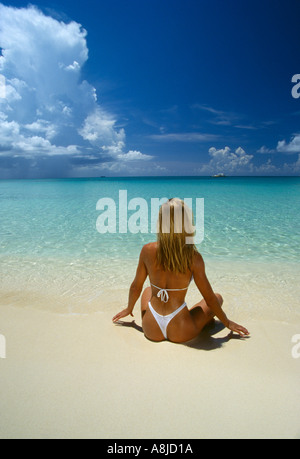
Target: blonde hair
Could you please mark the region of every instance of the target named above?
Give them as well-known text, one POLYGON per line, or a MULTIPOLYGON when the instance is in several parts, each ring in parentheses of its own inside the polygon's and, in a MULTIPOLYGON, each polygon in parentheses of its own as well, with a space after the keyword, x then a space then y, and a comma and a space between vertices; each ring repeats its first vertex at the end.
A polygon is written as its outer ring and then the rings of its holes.
POLYGON ((193 215, 191 209, 181 200, 177 198, 172 198, 161 206, 159 212, 157 238, 158 245, 157 250, 157 261, 164 271, 169 271, 179 273, 185 273, 191 269, 195 253, 198 250, 193 242, 194 231, 193 220, 193 215))

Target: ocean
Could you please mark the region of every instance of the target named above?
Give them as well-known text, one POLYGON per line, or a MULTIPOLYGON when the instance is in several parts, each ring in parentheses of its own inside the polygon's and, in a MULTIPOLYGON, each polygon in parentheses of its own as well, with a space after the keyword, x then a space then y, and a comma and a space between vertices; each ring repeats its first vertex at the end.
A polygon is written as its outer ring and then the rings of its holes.
MULTIPOLYGON (((172 197, 189 198, 194 206, 198 200, 204 204, 204 240, 197 245, 206 263, 208 277, 216 291, 222 293, 230 311, 244 317, 267 317, 287 321, 300 314, 299 266, 300 256, 300 177, 230 177, 220 178, 198 177, 124 178, 102 178, 97 179, 9 180, 0 181, 0 251, 1 303, 49 310, 62 314, 87 314, 118 310, 126 305, 128 290, 135 273, 139 252, 144 244, 156 239, 156 234, 151 231, 151 215, 156 220, 156 211, 153 207, 153 200, 172 197), (99 233, 99 221, 109 226, 114 232, 99 233), (135 230, 125 220, 121 221, 121 214, 133 222, 135 230), (101 219, 108 208, 112 210, 108 219, 101 219), (140 207, 135 207, 140 201, 144 204, 143 212, 137 213, 140 207), (98 202, 103 202, 107 198, 108 207, 100 207, 98 202), (119 198, 126 195, 126 203, 119 198)), ((190 290, 187 298, 190 303, 200 301, 199 293, 194 285, 190 290)))

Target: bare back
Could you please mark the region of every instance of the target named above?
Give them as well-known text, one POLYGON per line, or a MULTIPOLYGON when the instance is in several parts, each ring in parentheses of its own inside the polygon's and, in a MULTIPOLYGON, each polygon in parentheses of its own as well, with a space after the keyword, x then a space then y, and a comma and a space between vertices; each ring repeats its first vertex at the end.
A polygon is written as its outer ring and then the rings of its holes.
POLYGON ((159 287, 159 289, 185 289, 187 290, 175 291, 169 291, 169 301, 165 303, 158 298, 157 297, 158 289, 152 286, 151 285, 152 293, 151 302, 158 313, 165 315, 173 312, 182 305, 185 299, 188 287, 192 277, 192 271, 188 271, 187 273, 173 273, 164 271, 157 263, 156 257, 157 251, 157 241, 144 246, 142 253, 142 259, 145 265, 151 283, 159 287))

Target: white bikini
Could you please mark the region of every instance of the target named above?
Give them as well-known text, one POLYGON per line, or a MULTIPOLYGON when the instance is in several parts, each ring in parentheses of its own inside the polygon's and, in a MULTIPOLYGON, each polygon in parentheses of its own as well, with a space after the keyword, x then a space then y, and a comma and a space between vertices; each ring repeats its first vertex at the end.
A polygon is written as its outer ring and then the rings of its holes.
MULTIPOLYGON (((166 340, 167 338, 167 328, 172 319, 182 310, 187 306, 185 302, 177 309, 173 312, 171 314, 165 315, 164 316, 156 312, 152 306, 150 300, 148 304, 150 310, 161 330, 166 340)), ((169 297, 168 292, 173 291, 180 291, 187 290, 189 286, 185 288, 179 289, 162 289, 151 283, 151 285, 159 290, 157 294, 157 297, 161 299, 164 303, 168 303, 169 297)))

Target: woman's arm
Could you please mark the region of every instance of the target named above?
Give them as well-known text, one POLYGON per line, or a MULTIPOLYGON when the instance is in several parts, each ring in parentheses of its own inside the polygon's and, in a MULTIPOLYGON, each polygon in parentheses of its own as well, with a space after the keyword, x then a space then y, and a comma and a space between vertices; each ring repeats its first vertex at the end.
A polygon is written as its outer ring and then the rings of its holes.
POLYGON ((232 331, 238 333, 242 336, 245 335, 249 335, 248 330, 242 326, 230 321, 221 307, 219 301, 214 292, 207 278, 205 270, 205 265, 202 257, 200 254, 196 254, 195 259, 193 271, 194 280, 207 305, 213 312, 220 321, 228 328, 232 331))
POLYGON ((145 250, 143 246, 140 256, 135 278, 130 287, 129 291, 128 306, 123 310, 114 316, 112 320, 116 322, 120 319, 125 317, 129 315, 133 316, 132 312, 136 303, 142 292, 143 286, 148 274, 144 260, 144 252, 145 250))

